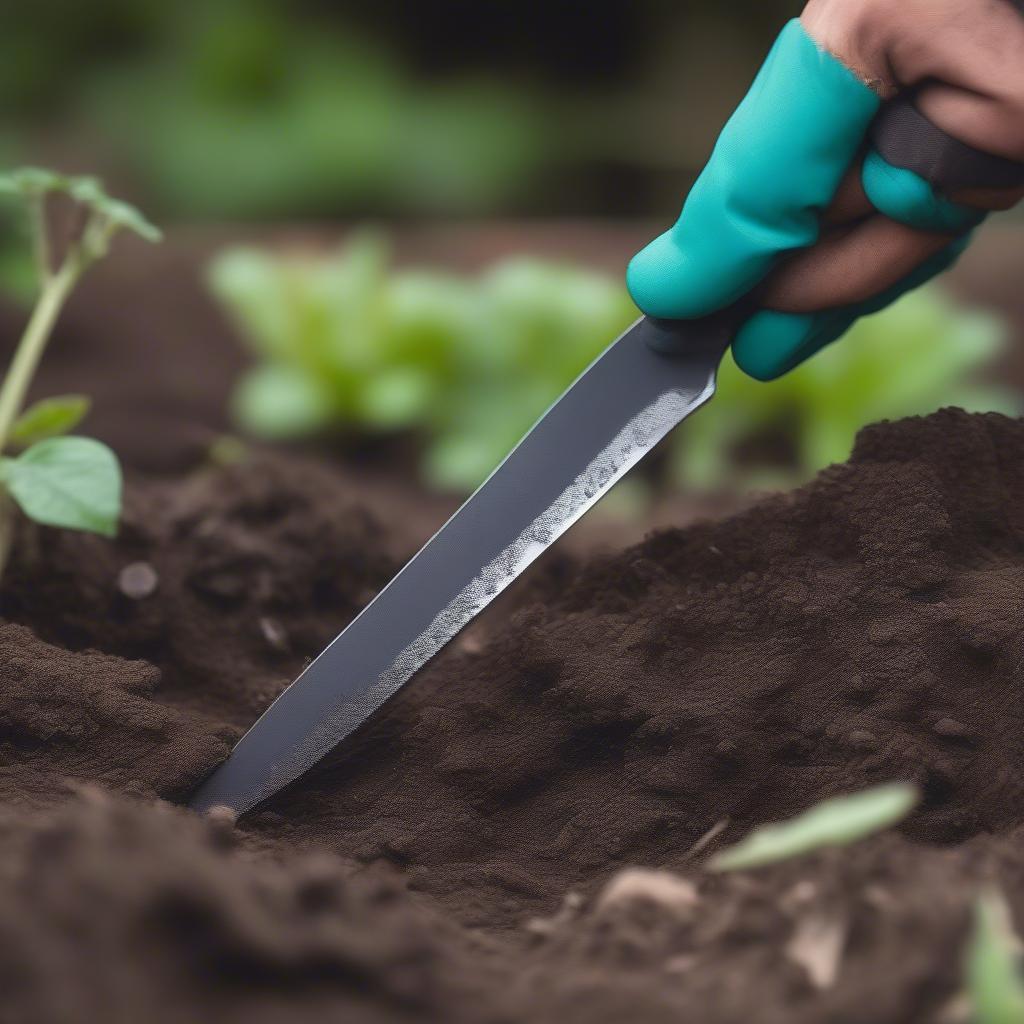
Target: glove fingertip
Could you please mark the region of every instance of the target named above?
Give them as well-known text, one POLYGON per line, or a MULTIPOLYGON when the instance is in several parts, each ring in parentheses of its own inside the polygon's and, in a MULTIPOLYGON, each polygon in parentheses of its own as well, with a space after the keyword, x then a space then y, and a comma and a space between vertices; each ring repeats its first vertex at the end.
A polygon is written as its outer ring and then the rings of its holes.
POLYGON ((802 360, 798 355, 814 331, 817 318, 812 314, 789 314, 766 310, 755 314, 743 324, 733 341, 732 350, 733 358, 742 371, 757 380, 766 382, 773 380, 787 372, 802 360))
POLYGON ((626 271, 626 284, 632 298, 640 310, 650 316, 663 319, 694 319, 713 313, 729 304, 746 286, 733 280, 738 275, 725 272, 709 273, 709 268, 714 271, 713 254, 693 246, 682 246, 673 229, 657 237, 633 257, 626 271))
POLYGON ((652 317, 671 319, 686 317, 689 313, 686 307, 685 297, 687 290, 686 259, 671 237, 670 231, 656 238, 636 254, 628 265, 626 276, 627 287, 633 300, 641 311, 652 317))
POLYGON ((870 150, 864 160, 861 175, 862 186, 869 200, 876 209, 887 217, 920 230, 946 232, 957 235, 976 226, 986 217, 985 211, 954 202, 937 193, 930 183, 913 171, 890 164, 875 150, 870 150))

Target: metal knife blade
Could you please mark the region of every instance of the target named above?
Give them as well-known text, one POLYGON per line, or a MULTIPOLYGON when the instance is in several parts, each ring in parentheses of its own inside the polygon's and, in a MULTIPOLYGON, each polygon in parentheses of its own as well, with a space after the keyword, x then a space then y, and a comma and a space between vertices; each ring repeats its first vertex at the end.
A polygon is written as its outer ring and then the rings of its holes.
POLYGON ((464 504, 361 613, 276 700, 239 741, 229 757, 194 793, 190 806, 199 811, 221 804, 242 814, 301 776, 362 724, 681 421, 713 395, 718 365, 732 338, 728 324, 720 319, 669 323, 642 317, 591 364, 464 504))

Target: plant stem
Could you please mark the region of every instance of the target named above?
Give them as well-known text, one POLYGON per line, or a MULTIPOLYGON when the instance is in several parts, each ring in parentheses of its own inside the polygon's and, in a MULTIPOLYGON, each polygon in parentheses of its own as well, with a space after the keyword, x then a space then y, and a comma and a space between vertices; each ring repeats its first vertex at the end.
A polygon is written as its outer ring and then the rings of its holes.
POLYGON ((4 573, 12 550, 15 532, 17 525, 17 511, 14 501, 5 489, 0 489, 0 577, 4 573))
MULTIPOLYGON (((21 411, 27 392, 61 309, 85 267, 85 263, 76 247, 72 247, 57 273, 40 269, 40 292, 34 309, 0 388, 0 454, 6 446, 11 429, 21 411)), ((18 518, 15 504, 5 489, 0 489, 0 577, 5 570, 11 551, 18 518)), ((46 253, 45 243, 40 243, 39 253, 46 253)))
POLYGON ((0 453, 4 449, 14 422, 21 411, 27 391, 60 311, 82 271, 81 263, 74 254, 69 254, 57 273, 44 280, 35 308, 22 336, 0 390, 0 453))
POLYGON ((41 195, 31 197, 29 204, 29 212, 32 231, 32 243, 38 283, 41 290, 53 275, 49 237, 47 226, 46 215, 45 197, 41 195))
MULTIPOLYGON (((108 216, 94 211, 87 221, 80 238, 70 246, 59 269, 55 271, 50 267, 50 248, 43 200, 37 196, 30 204, 34 238, 33 242, 40 288, 36 303, 0 388, 0 456, 6 447, 12 428, 21 412, 28 391, 59 314, 79 278, 89 265, 106 253, 116 226, 108 216)), ((17 510, 9 492, 0 487, 0 576, 5 569, 13 544, 13 539, 18 520, 17 510)))

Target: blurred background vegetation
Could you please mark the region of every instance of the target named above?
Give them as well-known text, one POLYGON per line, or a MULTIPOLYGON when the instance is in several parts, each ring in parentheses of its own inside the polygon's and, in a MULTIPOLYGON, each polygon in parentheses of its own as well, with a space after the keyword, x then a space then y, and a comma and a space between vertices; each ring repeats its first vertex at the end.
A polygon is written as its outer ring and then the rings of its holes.
MULTIPOLYGON (((466 491, 478 485, 565 387, 637 314, 621 281, 602 273, 521 256, 502 259, 474 277, 435 270, 391 270, 384 239, 364 234, 333 254, 277 253, 242 247, 227 249, 211 264, 208 281, 257 361, 235 388, 235 420, 252 435, 285 442, 346 428, 370 434, 412 430, 421 438, 421 476, 437 490, 466 491)), ((999 317, 958 307, 936 287, 913 293, 887 311, 860 321, 845 340, 779 380, 765 384, 746 377, 728 357, 722 367, 717 399, 671 438, 659 483, 706 490, 786 487, 847 456, 858 427, 875 420, 925 413, 950 403, 975 411, 1016 412, 1020 397, 1006 386, 981 383, 981 371, 1003 350, 1007 332, 999 317)))
POLYGON ((170 4, 148 0, 50 0, 35 4, 10 1, 0 40, 0 158, 60 164, 64 170, 99 172, 160 218, 238 218, 496 214, 661 214, 677 205, 681 189, 701 164, 718 127, 740 97, 782 20, 800 8, 782 0, 735 0, 731 3, 642 0, 597 4, 386 0, 207 0, 170 4))
MULTIPOLYGON (((163 224, 264 225, 303 222, 336 227, 473 222, 572 217, 596 223, 669 222, 783 21, 799 12, 800 3, 769 0, 530 4, 494 1, 209 0, 171 4, 137 0, 48 0, 6 11, 0 41, 0 166, 26 162, 96 174, 163 224)), ((473 486, 603 345, 636 314, 618 276, 580 266, 556 266, 525 254, 468 276, 440 266, 392 269, 384 232, 314 256, 241 247, 214 258, 204 278, 252 355, 253 369, 238 382, 231 405, 241 430, 263 437, 291 440, 339 430, 368 435, 409 433, 420 439, 422 479, 438 488, 461 491, 473 486)), ((729 365, 719 399, 680 434, 662 468, 665 481, 708 489, 789 484, 846 455, 857 427, 876 418, 926 412, 945 404, 1016 411, 1018 394, 985 378, 1009 336, 997 317, 965 311, 933 289, 858 327, 854 337, 774 385, 754 384, 729 365)), ((0 210, 0 285, 24 293, 28 268, 15 224, 0 210)))

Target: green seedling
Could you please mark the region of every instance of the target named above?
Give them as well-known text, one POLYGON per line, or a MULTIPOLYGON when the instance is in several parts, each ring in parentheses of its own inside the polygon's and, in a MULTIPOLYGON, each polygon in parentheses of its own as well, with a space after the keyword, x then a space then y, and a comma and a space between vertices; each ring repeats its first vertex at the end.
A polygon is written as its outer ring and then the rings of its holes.
POLYGON ((967 993, 973 1013, 972 1024, 1022 1024, 1024 1020, 1024 976, 1021 972, 1021 942, 1014 931, 1009 909, 1001 893, 993 888, 979 897, 975 906, 973 931, 967 951, 966 966, 967 993))
MULTIPOLYGON (((316 255, 233 248, 220 255, 210 267, 209 282, 259 361, 235 393, 235 418, 248 432, 269 438, 297 438, 340 428, 366 433, 411 430, 423 441, 422 474, 436 488, 467 491, 482 480, 582 368, 638 314, 619 279, 580 268, 529 258, 504 259, 473 278, 431 270, 391 270, 381 240, 366 235, 332 254, 316 255)), ((726 356, 715 401, 672 436, 667 462, 670 481, 698 491, 797 484, 825 465, 847 458, 857 429, 872 421, 930 412, 944 405, 1009 412, 1018 409, 1019 397, 1003 388, 977 385, 978 373, 999 354, 1008 332, 998 318, 960 308, 935 287, 911 294, 890 309, 857 324, 847 337, 780 380, 766 384, 746 378, 726 356), (783 464, 737 460, 736 453, 780 434, 789 460, 783 464)))
POLYGON ((161 237, 159 231, 129 205, 107 195, 96 178, 70 177, 45 170, 29 168, 0 175, 0 194, 20 202, 29 216, 38 289, 35 305, 0 388, 0 573, 9 557, 15 526, 15 505, 32 521, 45 525, 114 535, 120 514, 122 481, 118 459, 108 447, 91 438, 64 435, 78 425, 90 407, 86 396, 70 395, 47 398, 24 410, 26 395, 62 308, 86 269, 105 256, 117 231, 127 229, 154 243, 161 237), (53 195, 65 195, 83 210, 84 227, 70 243, 55 267, 46 214, 46 201, 53 195))
POLYGON ((210 267, 209 282, 260 362, 241 382, 234 399, 235 417, 248 432, 269 439, 295 438, 342 427, 373 433, 413 430, 424 436, 423 474, 439 489, 469 490, 485 477, 565 386, 637 314, 621 284, 601 274, 536 259, 519 258, 502 261, 474 278, 430 270, 390 271, 385 247, 377 237, 365 235, 330 256, 233 249, 222 254, 210 267))
POLYGON ((727 871, 751 868, 793 858, 822 848, 844 846, 890 827, 903 819, 919 801, 919 793, 912 784, 893 783, 879 786, 851 795, 826 800, 790 820, 760 827, 740 842, 716 855, 709 864, 712 870, 727 871))
POLYGON ((779 380, 763 383, 745 376, 727 354, 721 368, 716 399, 678 435, 672 450, 672 481, 691 489, 746 487, 768 488, 796 485, 827 465, 847 459, 858 429, 872 422, 930 413, 943 406, 957 406, 972 412, 995 411, 1018 416, 1021 406, 1020 394, 984 380, 984 370, 992 366, 1008 344, 1009 328, 998 316, 959 305, 938 286, 929 286, 906 296, 887 310, 859 321, 846 336, 779 380), (784 459, 759 464, 735 456, 761 437, 775 438, 784 459))

